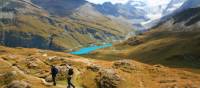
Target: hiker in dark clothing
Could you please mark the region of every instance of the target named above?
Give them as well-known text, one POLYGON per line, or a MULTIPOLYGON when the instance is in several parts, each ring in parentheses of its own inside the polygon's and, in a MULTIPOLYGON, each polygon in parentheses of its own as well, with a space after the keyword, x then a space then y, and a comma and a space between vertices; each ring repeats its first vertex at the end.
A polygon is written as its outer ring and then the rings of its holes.
POLYGON ((58 72, 58 70, 55 66, 51 65, 51 73, 52 77, 53 85, 56 86, 56 76, 58 72))
POLYGON ((74 72, 73 69, 70 64, 68 65, 67 66, 67 74, 66 72, 67 77, 67 81, 68 85, 67 88, 71 88, 71 86, 74 88, 76 87, 72 84, 71 80, 73 76, 74 72))

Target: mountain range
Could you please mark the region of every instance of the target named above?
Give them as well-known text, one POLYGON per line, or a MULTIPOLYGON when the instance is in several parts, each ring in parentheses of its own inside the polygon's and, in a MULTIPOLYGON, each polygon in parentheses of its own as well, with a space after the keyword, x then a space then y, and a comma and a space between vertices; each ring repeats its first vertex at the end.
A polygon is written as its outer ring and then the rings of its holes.
POLYGON ((69 65, 73 67, 74 74, 71 81, 75 84, 76 88, 198 88, 200 83, 200 30, 200 0, 152 0, 155 1, 160 1, 156 3, 151 0, 131 0, 126 3, 120 3, 114 4, 111 2, 106 2, 102 4, 96 4, 83 0, 0 0, 0 77, 0 88, 66 88, 66 72, 68 69, 66 65, 69 65), (108 43, 110 47, 105 47, 83 55, 78 56, 68 52, 75 51, 81 48, 87 51, 90 47, 94 48, 108 43), (53 87, 51 72, 51 66, 55 65, 59 72, 56 79, 57 85, 53 87))
POLYGON ((200 2, 197 0, 189 0, 187 1, 178 9, 173 13, 162 18, 162 19, 158 25, 157 26, 162 28, 159 28, 165 30, 180 31, 189 31, 198 30, 199 28, 199 17, 200 13, 199 15, 200 2))
POLYGON ((117 20, 109 18, 103 15, 99 12, 95 10, 91 3, 83 0, 58 0, 60 1, 54 0, 4 0, 1 2, 5 5, 1 9, 1 14, 5 14, 1 18, 1 25, 0 36, 1 44, 8 46, 15 47, 31 47, 47 49, 60 50, 69 50, 72 48, 76 48, 82 46, 87 46, 88 44, 102 42, 112 42, 112 40, 120 40, 124 38, 129 31, 133 31, 132 25, 125 22, 121 22, 117 20))
POLYGON ((200 31, 200 9, 198 0, 188 0, 178 9, 173 13, 162 18, 160 19, 164 20, 151 29, 134 37, 131 37, 125 41, 121 43, 114 45, 113 47, 107 48, 93 52, 88 55, 85 55, 85 57, 102 59, 109 58, 109 60, 114 60, 124 58, 128 59, 132 59, 143 63, 147 63, 152 65, 159 64, 169 67, 175 68, 177 69, 181 69, 199 74, 200 71, 198 70, 200 67, 199 61, 200 61, 198 52, 200 52, 200 46, 199 48, 200 40, 200 35, 199 37, 200 31), (196 6, 190 5, 188 5, 194 2, 196 6), (187 8, 188 9, 183 9, 183 8, 187 8))
POLYGON ((102 4, 96 4, 83 0, 58 0, 60 1, 54 0, 5 0, 7 1, 2 0, 3 5, 1 7, 1 13, 3 14, 1 18, 1 26, 3 27, 0 33, 0 38, 1 44, 14 47, 20 46, 27 47, 32 47, 49 49, 58 50, 71 50, 71 48, 77 48, 82 46, 86 46, 92 43, 111 42, 122 39, 126 38, 135 34, 134 32, 138 30, 142 30, 150 28, 155 25, 162 22, 171 17, 173 13, 179 12, 187 8, 193 4, 192 6, 199 6, 196 4, 198 1, 193 2, 182 0, 172 0, 166 1, 157 5, 150 5, 143 0, 139 1, 131 0, 124 4, 119 4, 121 3, 114 4, 110 2, 106 2, 102 4), (38 41, 42 42, 42 44, 37 44, 38 41))

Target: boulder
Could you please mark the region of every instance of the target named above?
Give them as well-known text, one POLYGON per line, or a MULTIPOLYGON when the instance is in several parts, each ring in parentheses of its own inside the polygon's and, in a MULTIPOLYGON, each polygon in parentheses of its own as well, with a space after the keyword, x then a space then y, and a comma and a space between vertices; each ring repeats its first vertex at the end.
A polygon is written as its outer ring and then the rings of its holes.
POLYGON ((27 67, 30 69, 34 69, 38 67, 38 64, 34 63, 36 62, 31 61, 29 62, 27 62, 27 67))
POLYGON ((27 67, 30 69, 33 69, 38 68, 38 63, 37 65, 38 60, 34 57, 27 57, 26 60, 27 67))
POLYGON ((7 72, 3 74, 2 73, 0 77, 3 78, 1 80, 3 81, 0 81, 4 84, 8 84, 12 82, 14 79, 15 81, 15 79, 17 76, 17 72, 15 71, 10 71, 12 72, 7 72))
POLYGON ((50 62, 57 61, 61 61, 65 60, 65 58, 56 56, 51 56, 53 57, 48 57, 48 61, 52 61, 50 62))
POLYGON ((12 82, 5 87, 7 88, 31 88, 31 85, 28 83, 24 81, 14 81, 12 82))
POLYGON ((101 68, 101 66, 94 64, 90 64, 92 65, 88 65, 87 68, 89 70, 93 71, 94 72, 98 72, 101 68))
POLYGON ((159 64, 155 64, 157 65, 153 65, 153 67, 160 68, 164 68, 164 66, 159 64))
POLYGON ((127 60, 121 60, 114 62, 112 67, 116 69, 121 69, 122 71, 131 73, 133 70, 136 70, 136 66, 132 63, 131 62, 133 61, 127 60))
POLYGON ((129 38, 127 42, 128 45, 133 46, 138 45, 142 43, 143 43, 143 41, 137 38, 129 38))
POLYGON ((48 58, 49 61, 53 61, 57 59, 57 56, 53 56, 48 58))
POLYGON ((48 76, 46 76, 45 81, 48 82, 54 82, 52 80, 52 76, 50 75, 48 76))
POLYGON ((121 79, 113 69, 104 69, 100 71, 96 78, 96 81, 99 88, 118 88, 118 87, 120 83, 121 79))
POLYGON ((150 70, 149 71, 153 72, 156 73, 154 72, 158 73, 162 73, 162 68, 164 68, 164 66, 159 64, 155 65, 153 65, 153 67, 148 69, 150 70))
MULTIPOLYGON (((57 70, 58 68, 59 73, 57 75, 57 79, 60 80, 66 80, 66 76, 67 72, 66 71, 68 70, 66 66, 64 65, 62 66, 56 66, 57 70)), ((74 67, 74 69, 75 69, 75 68, 74 67)))

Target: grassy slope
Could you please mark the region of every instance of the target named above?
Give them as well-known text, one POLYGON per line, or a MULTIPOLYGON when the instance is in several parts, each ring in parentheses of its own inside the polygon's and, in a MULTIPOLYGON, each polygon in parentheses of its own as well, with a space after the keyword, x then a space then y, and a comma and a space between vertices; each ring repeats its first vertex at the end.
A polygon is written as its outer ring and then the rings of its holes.
MULTIPOLYGON (((74 32, 70 32, 66 33, 63 28, 57 27, 56 27, 47 23, 42 22, 37 16, 33 16, 21 15, 17 17, 18 21, 22 22, 16 27, 12 28, 11 28, 9 24, 9 27, 5 27, 3 28, 7 30, 6 31, 10 30, 11 31, 21 32, 30 33, 41 36, 47 39, 49 36, 50 35, 54 34, 57 35, 55 43, 60 46, 66 48, 70 48, 75 47, 81 44, 85 44, 96 41, 96 39, 91 38, 89 34, 83 34, 79 33, 79 31, 83 31, 87 29, 88 28, 90 28, 98 32, 103 32, 100 30, 105 28, 104 27, 97 25, 85 23, 84 22, 80 23, 79 22, 77 23, 73 21, 68 20, 64 20, 64 23, 62 19, 60 22, 62 22, 55 25, 57 25, 61 24, 62 25, 66 25, 70 28, 72 29, 68 29, 73 31, 74 32), (70 36, 73 35, 74 37, 70 36), (18 30, 19 29, 21 30, 18 30), (70 34, 72 35, 69 35, 70 34)), ((114 36, 122 36, 124 35, 119 35, 120 33, 121 32, 106 31, 104 30, 105 32, 113 34, 114 36)), ((102 36, 101 34, 97 36, 102 36)))
POLYGON ((199 48, 200 40, 199 42, 200 37, 199 34, 200 32, 196 31, 187 32, 177 32, 161 31, 153 30, 155 31, 148 32, 143 35, 137 37, 144 42, 145 43, 143 43, 139 45, 131 46, 126 43, 116 45, 110 48, 104 49, 91 53, 92 54, 85 57, 89 57, 102 59, 101 58, 107 57, 112 60, 120 59, 124 59, 124 58, 137 60, 145 63, 154 64, 164 64, 162 65, 178 68, 182 68, 199 69, 200 67, 199 61, 200 62, 198 51, 199 53, 200 51, 200 46, 199 48))
POLYGON ((71 17, 75 19, 76 20, 77 20, 82 23, 86 23, 90 25, 96 25, 97 27, 99 26, 101 30, 104 30, 116 33, 120 35, 126 35, 128 31, 133 31, 133 29, 131 25, 131 24, 124 22, 119 22, 119 20, 112 19, 105 16, 99 12, 97 11, 96 10, 91 4, 87 3, 79 7, 79 9, 72 14, 71 17))
MULTIPOLYGON (((58 84, 56 87, 44 85, 40 79, 38 79, 38 77, 42 77, 44 75, 48 75, 49 73, 50 66, 48 65, 53 64, 59 66, 59 65, 67 63, 71 63, 75 69, 75 77, 73 81, 74 81, 77 87, 77 88, 81 87, 90 88, 98 88, 95 79, 98 73, 86 69, 88 64, 88 59, 90 63, 99 65, 103 67, 104 68, 111 68, 115 70, 119 76, 123 79, 118 87, 119 88, 141 88, 145 87, 152 88, 166 88, 175 84, 180 88, 188 86, 198 86, 196 85, 200 83, 200 75, 175 69, 168 68, 163 66, 159 67, 149 65, 134 61, 128 61, 131 63, 135 66, 135 69, 130 72, 131 73, 122 71, 124 70, 116 69, 112 68, 112 64, 115 62, 110 61, 94 60, 68 54, 59 52, 47 51, 35 49, 13 48, 11 48, 0 46, 0 61, 3 63, 0 65, 1 71, 0 69, 0 74, 3 74, 7 72, 15 71, 20 72, 20 71, 25 72, 25 74, 17 73, 17 77, 13 77, 11 81, 14 80, 22 80, 27 81, 31 84, 33 88, 61 88, 66 87, 66 83, 65 77, 61 76, 58 76, 58 84), (28 60, 32 60, 38 65, 37 69, 33 68, 28 68, 27 66, 27 62, 28 60), (48 58, 54 56, 55 56, 63 58, 63 60, 58 60, 60 59, 50 62, 49 63, 48 58), (10 65, 15 64, 17 65, 12 66, 10 65), (45 53, 48 56, 44 56, 45 53)), ((0 81, 4 81, 8 78, 1 78, 1 76, 0 75, 1 80, 0 81)), ((1 82, 0 85, 1 86, 8 83, 1 82)))
POLYGON ((91 23, 89 19, 87 21, 87 18, 83 20, 79 19, 74 20, 67 17, 61 17, 51 16, 44 10, 40 8, 37 8, 33 6, 28 3, 21 1, 14 3, 13 1, 10 6, 14 6, 16 5, 12 5, 12 3, 19 5, 13 8, 17 8, 16 20, 15 25, 11 27, 11 25, 2 25, 1 23, 0 27, 1 31, 5 29, 5 31, 12 31, 20 33, 28 33, 39 36, 47 40, 50 35, 56 35, 55 39, 54 39, 53 43, 59 47, 64 48, 62 49, 74 48, 81 45, 86 45, 89 43, 93 43, 97 41, 105 42, 109 42, 112 41, 112 38, 119 38, 117 39, 124 37, 126 33, 132 29, 131 27, 127 27, 126 25, 123 25, 114 21, 103 16, 99 16, 98 20, 94 19, 91 23), (24 7, 19 6, 24 4, 24 7), (65 30, 64 27, 67 26, 65 30), (106 35, 107 39, 105 37, 106 35), (125 32, 123 31, 126 30, 125 32), (92 35, 93 37, 90 36, 92 35), (100 37, 101 39, 98 38, 100 37))

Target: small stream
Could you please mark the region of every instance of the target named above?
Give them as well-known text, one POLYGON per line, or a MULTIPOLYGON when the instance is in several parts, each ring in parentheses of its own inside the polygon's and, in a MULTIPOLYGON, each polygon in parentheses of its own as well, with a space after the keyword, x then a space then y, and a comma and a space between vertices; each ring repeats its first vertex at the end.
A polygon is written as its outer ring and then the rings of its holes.
POLYGON ((107 48, 105 47, 110 47, 113 45, 110 43, 106 44, 104 44, 99 46, 95 45, 89 46, 90 47, 85 47, 73 52, 70 52, 70 54, 79 55, 89 54, 89 53, 98 49, 107 48))

